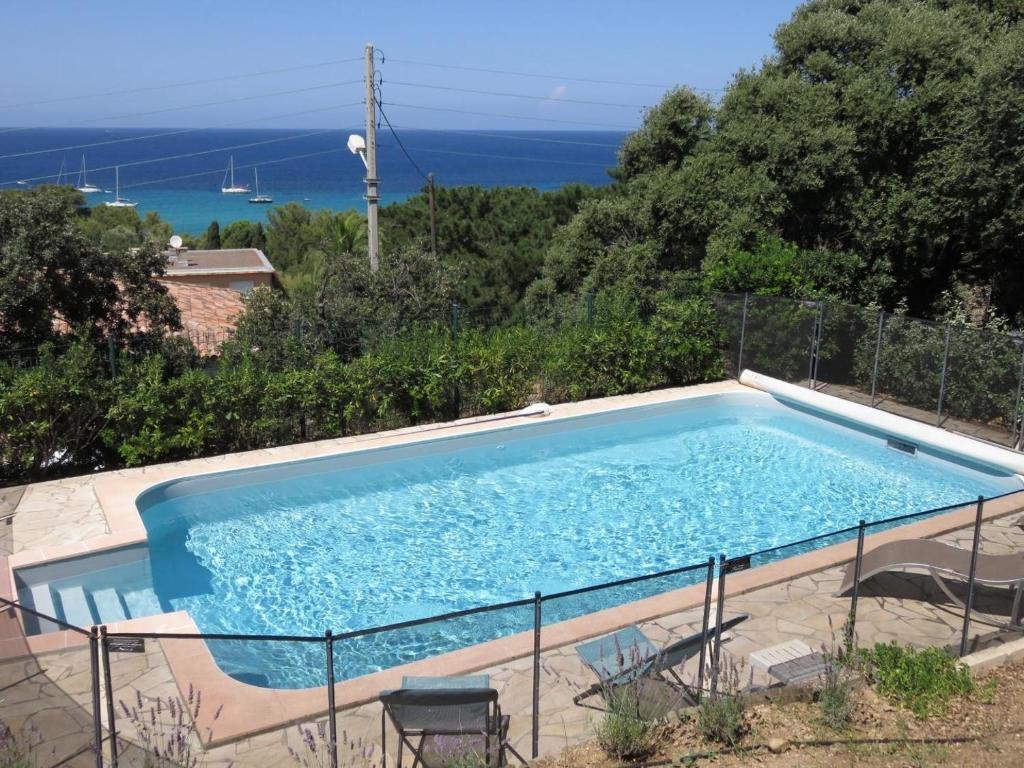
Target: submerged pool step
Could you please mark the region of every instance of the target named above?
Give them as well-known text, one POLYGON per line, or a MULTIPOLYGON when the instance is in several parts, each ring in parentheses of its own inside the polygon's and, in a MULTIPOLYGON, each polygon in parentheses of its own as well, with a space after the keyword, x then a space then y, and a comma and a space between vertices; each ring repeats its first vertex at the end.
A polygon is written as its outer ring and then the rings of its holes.
MULTIPOLYGON (((32 606, 38 611, 49 616, 57 616, 57 611, 49 584, 35 584, 30 589, 32 606)), ((39 632, 47 632, 55 630, 60 628, 54 623, 44 619, 36 619, 36 617, 31 617, 31 622, 26 618, 27 623, 37 623, 39 632)))
POLYGON ((60 588, 57 593, 62 605, 64 617, 67 622, 84 628, 94 624, 94 618, 84 588, 76 585, 60 588))
POLYGON ((91 592, 99 623, 109 623, 127 620, 127 616, 118 591, 112 587, 91 592))
POLYGON ((152 588, 146 588, 138 590, 126 592, 123 595, 124 603, 131 619, 159 614, 163 612, 158 598, 152 588))

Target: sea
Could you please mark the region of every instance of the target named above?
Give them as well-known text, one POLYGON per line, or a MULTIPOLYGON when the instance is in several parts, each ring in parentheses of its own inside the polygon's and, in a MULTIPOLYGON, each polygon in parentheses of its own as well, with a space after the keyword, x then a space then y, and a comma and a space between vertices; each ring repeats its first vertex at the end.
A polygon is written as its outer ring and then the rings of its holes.
MULTIPOLYGON (((115 167, 119 167, 120 195, 138 203, 139 214, 155 210, 180 233, 200 234, 215 219, 222 225, 238 220, 266 220, 268 208, 294 201, 313 209, 365 210, 365 169, 360 158, 346 148, 348 137, 360 129, 276 129, 40 128, 22 129, 0 128, 0 189, 21 189, 57 181, 77 186, 84 156, 87 181, 104 191, 86 196, 90 206, 115 198, 115 167), (271 205, 250 204, 248 194, 228 195, 220 192, 232 157, 236 184, 247 184, 255 192, 254 172, 258 171, 259 191, 274 198, 271 205)), ((614 166, 625 132, 604 131, 403 130, 393 134, 384 125, 378 135, 378 167, 383 205, 403 200, 423 190, 427 173, 433 173, 436 185, 526 186, 549 191, 576 182, 597 186, 611 182, 607 171, 614 166)))

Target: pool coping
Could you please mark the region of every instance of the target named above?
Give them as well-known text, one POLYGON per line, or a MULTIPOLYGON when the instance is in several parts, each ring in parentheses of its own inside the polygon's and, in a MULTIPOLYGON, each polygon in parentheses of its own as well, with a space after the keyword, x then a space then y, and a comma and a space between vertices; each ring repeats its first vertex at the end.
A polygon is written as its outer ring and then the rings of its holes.
MULTIPOLYGON (((134 501, 142 491, 169 480, 298 460, 487 431, 536 422, 538 417, 513 416, 497 422, 490 417, 305 444, 96 475, 96 494, 111 532, 79 543, 20 552, 8 558, 5 583, 0 584, 0 592, 14 595, 14 569, 144 542, 146 533, 134 501)), ((176 684, 183 696, 191 687, 202 691, 204 700, 227 704, 215 719, 213 705, 201 712, 195 725, 205 746, 214 747, 322 716, 328 711, 326 687, 293 690, 260 688, 235 680, 219 669, 205 641, 190 639, 161 639, 161 645, 176 684), (244 702, 244 707, 232 710, 231 702, 244 702)), ((474 672, 533 654, 533 632, 524 632, 337 683, 334 688, 336 709, 347 709, 376 700, 381 690, 399 687, 402 675, 450 675, 474 672)), ((547 626, 541 636, 541 650, 553 649, 703 604, 705 585, 699 584, 547 626)), ((798 555, 730 576, 725 594, 727 598, 834 567, 855 557, 855 540, 798 555)), ((545 421, 724 393, 750 393, 757 391, 733 381, 555 406, 545 421)), ((936 536, 972 524, 976 508, 972 505, 866 537, 869 547, 899 538, 936 536)), ((0 658, 50 652, 86 644, 89 639, 68 630, 26 637, 0 639, 0 658)), ((110 632, 198 634, 198 629, 188 613, 180 611, 105 625, 110 632)), ((1023 490, 986 502, 983 519, 990 520, 1024 509, 1023 490)))

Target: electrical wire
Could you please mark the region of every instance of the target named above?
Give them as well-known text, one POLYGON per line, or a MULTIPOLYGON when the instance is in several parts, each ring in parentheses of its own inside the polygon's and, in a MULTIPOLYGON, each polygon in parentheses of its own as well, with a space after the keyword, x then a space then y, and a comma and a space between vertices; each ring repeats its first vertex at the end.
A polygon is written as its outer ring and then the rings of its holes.
MULTIPOLYGON (((236 170, 260 167, 330 154, 349 151, 345 146, 331 149, 268 160, 263 160, 257 163, 235 165, 236 170)), ((145 181, 121 185, 122 189, 132 188, 210 175, 223 174, 223 167, 209 170, 145 181)))
POLYGON ((619 149, 621 144, 536 137, 515 136, 504 133, 497 133, 479 132, 460 129, 434 129, 403 125, 396 125, 395 127, 402 130, 423 132, 444 133, 456 133, 460 135, 518 141, 536 142, 619 149))
MULTIPOLYGON (((578 77, 561 75, 534 73, 457 65, 393 58, 388 58, 391 62, 444 69, 476 72, 552 80, 559 80, 633 87, 646 87, 668 90, 676 86, 662 84, 578 77)), ((725 92, 725 88, 702 88, 691 86, 693 90, 713 92, 725 92)))
POLYGON ((425 181, 429 181, 427 174, 423 172, 419 165, 415 161, 409 153, 398 135, 392 126, 387 116, 379 99, 375 99, 376 105, 380 113, 389 129, 397 144, 409 162, 425 181))
MULTIPOLYGON (((230 99, 220 99, 215 101, 169 107, 159 109, 113 116, 104 116, 80 120, 75 120, 52 124, 47 127, 75 126, 85 123, 153 115, 211 106, 217 106, 285 95, 289 95, 345 86, 364 82, 361 79, 329 83, 297 89, 258 94, 230 99)), ((0 130, 0 134, 37 129, 39 127, 25 126, 8 128, 0 130)))
POLYGON ((480 153, 413 147, 414 151, 421 152, 471 157, 510 160, 528 162, 571 165, 608 168, 607 164, 546 158, 502 155, 487 153, 480 153))
MULTIPOLYGON (((127 162, 94 168, 93 173, 118 168, 130 167, 220 153, 235 150, 267 145, 317 136, 337 132, 338 128, 330 128, 288 136, 228 146, 174 155, 127 162)), ((0 184, 11 184, 19 181, 28 182, 57 178, 59 174, 48 174, 40 176, 25 178, 19 180, 0 182, 0 184)), ((362 102, 352 102, 354 103, 340 106, 354 106, 362 102)))
POLYGON ((389 101, 389 106, 394 106, 413 109, 454 113, 489 117, 568 124, 627 130, 635 130, 637 126, 627 125, 602 123, 552 118, 537 117, 472 111, 452 108, 434 107, 389 101))
POLYGON ((20 103, 0 105, 0 109, 13 109, 50 104, 89 98, 102 98, 112 96, 131 94, 199 85, 291 72, 354 62, 363 60, 362 56, 316 63, 235 75, 165 84, 88 94, 78 94, 20 103))
POLYGON ((565 103, 639 109, 645 109, 644 105, 616 103, 609 102, 545 96, 473 89, 457 87, 399 81, 387 80, 387 85, 394 85, 457 92, 464 93, 525 99, 556 103, 565 103))
POLYGON ((239 121, 235 120, 227 123, 199 128, 189 128, 110 140, 45 149, 0 155, 0 160, 90 148, 181 135, 215 129, 228 128, 260 122, 287 118, 331 111, 346 108, 355 104, 345 104, 292 112, 239 121))

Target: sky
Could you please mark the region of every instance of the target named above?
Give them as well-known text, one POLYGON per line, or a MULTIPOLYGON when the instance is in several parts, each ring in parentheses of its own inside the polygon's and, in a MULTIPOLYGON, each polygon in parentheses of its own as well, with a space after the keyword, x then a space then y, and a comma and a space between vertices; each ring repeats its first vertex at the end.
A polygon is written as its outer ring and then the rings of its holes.
POLYGON ((772 51, 772 32, 792 15, 797 0, 634 0, 630 2, 599 0, 434 1, 250 0, 130 0, 22 2, 3 0, 0 30, 0 126, 162 127, 305 127, 358 126, 362 120, 363 49, 371 40, 384 59, 378 62, 383 106, 395 126, 434 128, 544 129, 631 128, 639 124, 643 107, 656 103, 668 85, 687 84, 718 95, 738 69, 754 67, 772 51), (476 70, 500 70, 547 76, 527 77, 476 70), (131 89, 138 92, 101 95, 131 89))

